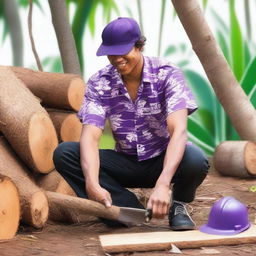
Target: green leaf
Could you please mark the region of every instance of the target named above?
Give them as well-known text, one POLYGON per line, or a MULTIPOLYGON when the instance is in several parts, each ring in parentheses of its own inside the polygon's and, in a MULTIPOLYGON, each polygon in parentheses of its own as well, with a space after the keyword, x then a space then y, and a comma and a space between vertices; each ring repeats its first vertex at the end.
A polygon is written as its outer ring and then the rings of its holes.
POLYGON ((63 73, 63 71, 61 59, 59 56, 50 56, 52 57, 47 57, 42 60, 42 65, 44 70, 47 70, 47 72, 62 73, 63 73))
POLYGON ((230 29, 229 28, 224 21, 218 14, 214 9, 211 9, 211 12, 215 20, 215 22, 218 28, 222 30, 225 33, 223 34, 228 34, 230 33, 230 29))
POLYGON ((165 52, 164 55, 164 56, 168 56, 174 53, 175 53, 176 49, 177 50, 176 46, 172 45, 168 46, 168 47, 165 52))
POLYGON ((212 156, 214 152, 214 148, 205 143, 199 139, 191 133, 189 131, 188 135, 189 141, 193 142, 195 144, 201 148, 201 149, 205 151, 205 152, 208 156, 212 156))
POLYGON ((95 22, 96 10, 98 5, 94 2, 91 8, 91 10, 89 14, 89 19, 88 24, 91 35, 94 36, 95 34, 95 22))
POLYGON ((184 73, 189 82, 189 84, 199 106, 199 110, 198 111, 200 115, 203 125, 206 129, 210 131, 211 134, 214 134, 214 121, 215 101, 213 94, 213 91, 208 82, 201 76, 197 73, 191 70, 185 70, 184 73))
POLYGON ((178 62, 177 65, 182 68, 183 68, 189 64, 189 61, 185 60, 178 62))
POLYGON ((244 40, 244 64, 246 68, 251 60, 251 56, 252 58, 250 51, 250 49, 248 41, 244 40))
POLYGON ((231 61, 233 70, 236 77, 238 81, 240 80, 243 74, 244 70, 244 57, 243 40, 241 31, 240 27, 235 10, 235 0, 230 0, 229 2, 230 20, 231 34, 230 34, 231 56, 231 61))
POLYGON ((126 8, 125 8, 127 12, 129 17, 134 17, 133 14, 133 13, 130 7, 126 6, 126 8))
POLYGON ((203 0, 203 9, 206 9, 208 2, 208 0, 203 0))
POLYGON ((249 98, 254 107, 256 108, 256 87, 255 85, 253 89, 252 88, 250 95, 249 93, 249 98))
POLYGON ((230 62, 230 54, 228 44, 225 38, 225 37, 222 32, 218 30, 217 33, 217 40, 219 44, 226 59, 229 64, 230 64, 231 60, 230 62))
POLYGON ((248 65, 240 82, 243 89, 247 95, 249 94, 251 90, 255 87, 256 81, 256 74, 255 76, 256 68, 256 57, 254 57, 254 58, 248 65))
POLYGON ((199 139, 199 140, 212 147, 214 147, 214 140, 212 135, 202 126, 194 119, 193 120, 193 116, 190 116, 188 119, 188 128, 189 132, 199 139))

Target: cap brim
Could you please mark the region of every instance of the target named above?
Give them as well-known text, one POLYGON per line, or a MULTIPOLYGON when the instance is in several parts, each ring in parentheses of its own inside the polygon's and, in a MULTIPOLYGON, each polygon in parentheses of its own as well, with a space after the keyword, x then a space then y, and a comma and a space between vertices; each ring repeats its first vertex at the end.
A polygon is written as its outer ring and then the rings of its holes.
POLYGON ((112 55, 125 55, 129 53, 132 49, 134 45, 134 43, 128 43, 130 44, 116 45, 109 46, 101 44, 96 53, 97 56, 112 55))
POLYGON ((217 235, 225 235, 229 236, 230 235, 234 235, 242 232, 248 229, 251 225, 250 222, 249 224, 242 228, 238 230, 224 230, 214 229, 208 226, 207 224, 200 227, 199 230, 204 233, 208 234, 217 235))

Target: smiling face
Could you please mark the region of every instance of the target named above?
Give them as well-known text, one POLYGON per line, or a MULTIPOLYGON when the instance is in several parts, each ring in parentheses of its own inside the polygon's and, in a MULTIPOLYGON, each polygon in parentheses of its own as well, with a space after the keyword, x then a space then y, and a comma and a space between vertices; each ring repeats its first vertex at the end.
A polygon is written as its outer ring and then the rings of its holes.
POLYGON ((128 54, 124 55, 108 55, 108 58, 110 62, 117 70, 123 77, 132 76, 136 75, 141 73, 143 65, 143 58, 141 53, 141 49, 136 47, 133 47, 131 51, 128 54))

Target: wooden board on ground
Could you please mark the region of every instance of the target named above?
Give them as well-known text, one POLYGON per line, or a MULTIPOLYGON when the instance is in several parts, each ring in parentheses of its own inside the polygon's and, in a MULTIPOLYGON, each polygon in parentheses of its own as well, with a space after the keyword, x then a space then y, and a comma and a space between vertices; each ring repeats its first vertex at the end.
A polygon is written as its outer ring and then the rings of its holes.
POLYGON ((102 247, 105 252, 118 252, 141 251, 147 251, 162 250, 171 249, 172 243, 180 249, 194 248, 198 248, 204 246, 213 246, 234 245, 250 243, 256 243, 256 226, 252 225, 249 229, 243 232, 236 235, 229 236, 211 235, 203 233, 198 230, 188 231, 168 231, 158 232, 136 233, 117 234, 109 235, 103 235, 99 236, 102 247))

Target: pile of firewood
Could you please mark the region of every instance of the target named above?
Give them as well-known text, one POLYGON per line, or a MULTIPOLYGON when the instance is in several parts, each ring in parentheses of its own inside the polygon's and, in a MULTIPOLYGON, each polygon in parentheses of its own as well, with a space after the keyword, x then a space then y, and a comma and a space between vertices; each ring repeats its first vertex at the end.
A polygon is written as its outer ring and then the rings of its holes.
POLYGON ((7 67, 1 66, 0 71, 0 165, 0 196, 1 200, 0 207, 0 239, 6 239, 14 236, 19 226, 20 221, 36 228, 42 228, 51 215, 57 216, 53 213, 60 210, 53 207, 49 208, 50 203, 50 198, 45 191, 52 191, 75 196, 74 192, 60 175, 54 169, 53 158, 53 153, 59 142, 64 141, 78 141, 80 136, 82 126, 75 113, 80 108, 84 94, 85 84, 82 78, 77 75, 40 72, 18 67, 7 67))

